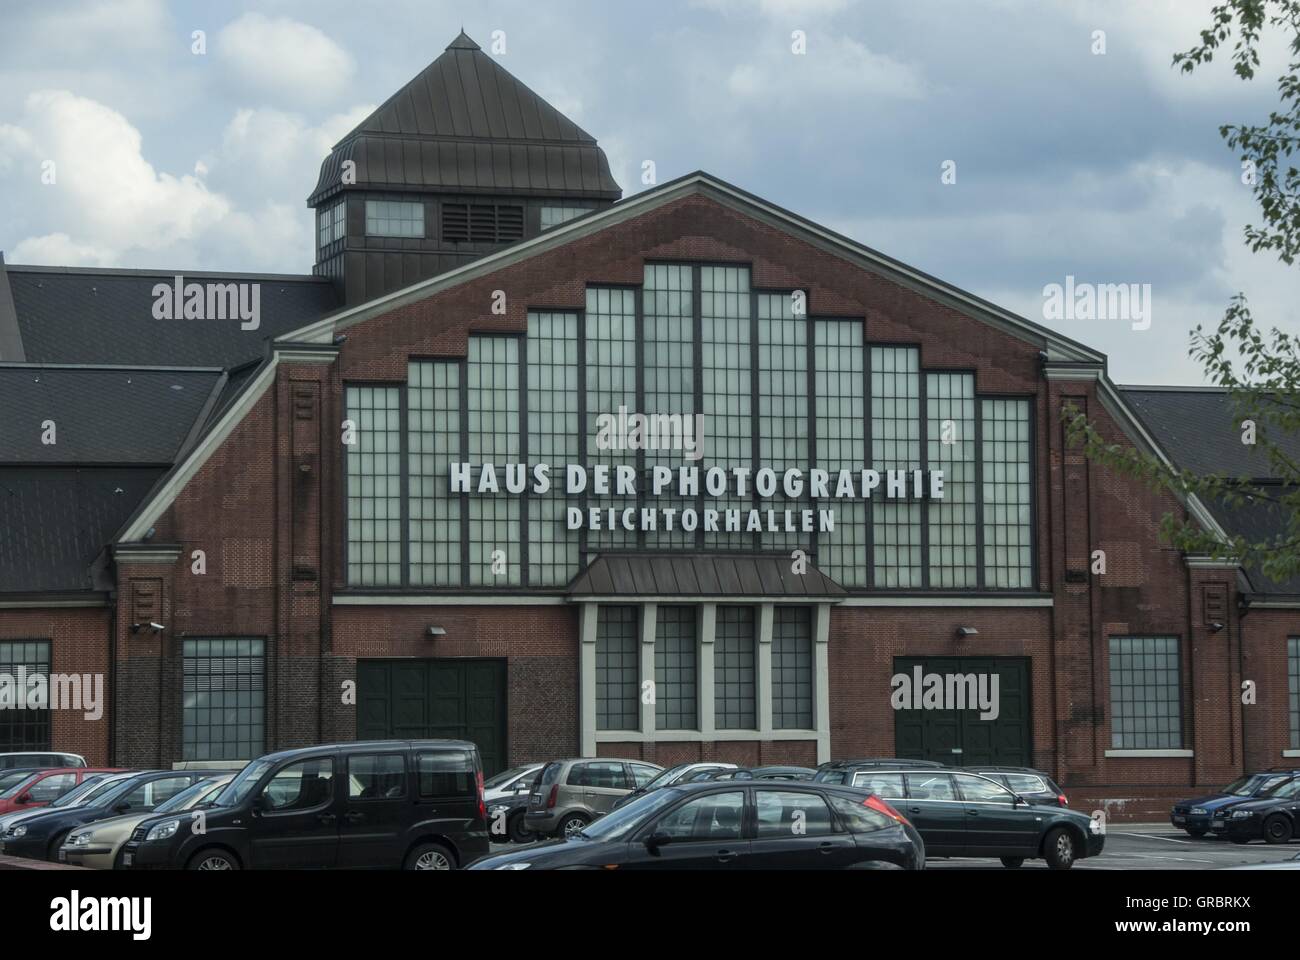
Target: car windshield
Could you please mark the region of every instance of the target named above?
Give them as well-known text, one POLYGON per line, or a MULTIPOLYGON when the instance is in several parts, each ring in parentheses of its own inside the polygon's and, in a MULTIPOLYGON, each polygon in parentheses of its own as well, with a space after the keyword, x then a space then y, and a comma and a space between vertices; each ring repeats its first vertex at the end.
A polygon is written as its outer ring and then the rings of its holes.
POLYGON ((33 771, 27 770, 21 770, 19 771, 12 771, 4 774, 0 774, 0 796, 4 795, 1 791, 6 791, 11 787, 27 779, 32 776, 33 771))
POLYGON ((1290 799, 1300 795, 1300 778, 1288 780, 1283 780, 1262 792, 1261 797, 1271 799, 1290 799))
POLYGON ((154 809, 153 813, 164 813, 176 810, 186 809, 193 800, 211 790, 213 786, 213 780, 202 780, 179 792, 158 805, 154 809))
POLYGON ((19 794, 42 776, 38 773, 34 773, 26 776, 13 786, 0 795, 0 799, 11 799, 19 794))
POLYGON ((645 819, 678 799, 683 794, 680 789, 666 788, 648 793, 601 817, 575 835, 582 839, 592 841, 609 842, 621 840, 640 825, 645 819))
POLYGON ((103 784, 103 775, 85 778, 82 783, 61 796, 50 805, 53 807, 65 807, 78 806, 91 793, 103 784))
POLYGON ((213 805, 217 807, 228 807, 237 805, 244 800, 255 787, 262 776, 272 765, 272 761, 267 758, 249 763, 227 786, 213 801, 213 805))
POLYGON ((1254 796, 1270 778, 1263 775, 1256 774, 1243 776, 1227 786, 1224 792, 1228 794, 1240 796, 1254 796))
POLYGON ((484 782, 484 789, 490 790, 504 785, 529 771, 533 767, 530 765, 516 767, 498 774, 490 778, 484 782))
POLYGON ((692 765, 688 763, 683 763, 671 767, 662 771, 640 789, 646 793, 670 783, 679 775, 692 765))

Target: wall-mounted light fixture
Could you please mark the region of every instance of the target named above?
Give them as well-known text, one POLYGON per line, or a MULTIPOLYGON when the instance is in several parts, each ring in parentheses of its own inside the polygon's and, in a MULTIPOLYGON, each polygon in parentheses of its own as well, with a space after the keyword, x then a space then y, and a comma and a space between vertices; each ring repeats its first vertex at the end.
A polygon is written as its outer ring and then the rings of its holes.
POLYGON ((135 634, 147 629, 159 633, 165 630, 165 626, 153 621, 148 623, 133 623, 130 628, 132 633, 135 634))
POLYGON ((432 638, 435 637, 441 637, 446 635, 446 631, 443 627, 435 625, 430 625, 427 629, 427 635, 432 638))
POLYGON ((1215 621, 1208 624, 1211 633, 1218 633, 1224 629, 1224 624, 1221 622, 1215 621))
POLYGON ((959 626, 956 631, 956 639, 961 640, 968 639, 979 634, 979 631, 975 628, 967 626, 959 626))

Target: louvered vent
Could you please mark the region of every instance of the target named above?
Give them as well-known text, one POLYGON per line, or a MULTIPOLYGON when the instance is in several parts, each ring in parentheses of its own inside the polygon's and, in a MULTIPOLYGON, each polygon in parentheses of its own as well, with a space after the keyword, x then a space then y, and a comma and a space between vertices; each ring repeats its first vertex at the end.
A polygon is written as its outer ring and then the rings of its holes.
POLYGON ((444 242, 500 243, 517 241, 523 239, 523 207, 486 204, 443 204, 442 211, 443 216, 442 235, 444 242))
POLYGON ((444 242, 464 242, 469 240, 469 209, 467 204, 442 204, 442 232, 444 242))

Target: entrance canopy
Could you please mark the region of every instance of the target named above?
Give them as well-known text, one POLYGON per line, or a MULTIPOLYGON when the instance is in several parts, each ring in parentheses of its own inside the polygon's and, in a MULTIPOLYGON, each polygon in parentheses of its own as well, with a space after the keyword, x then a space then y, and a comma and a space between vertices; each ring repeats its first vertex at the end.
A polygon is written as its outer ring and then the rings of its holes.
POLYGON ((847 591, 806 560, 799 564, 788 554, 732 554, 674 553, 636 554, 600 555, 573 579, 568 589, 569 596, 578 601, 594 598, 670 598, 799 599, 834 602, 844 598, 847 591))

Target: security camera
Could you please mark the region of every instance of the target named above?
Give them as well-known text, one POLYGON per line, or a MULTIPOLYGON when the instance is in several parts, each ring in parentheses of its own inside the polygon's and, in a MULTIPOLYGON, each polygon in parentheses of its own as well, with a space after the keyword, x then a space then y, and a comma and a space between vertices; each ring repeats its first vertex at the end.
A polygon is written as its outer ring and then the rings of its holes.
POLYGON ((165 629, 164 625, 154 622, 150 622, 149 627, 154 630, 160 632, 164 631, 165 629))

